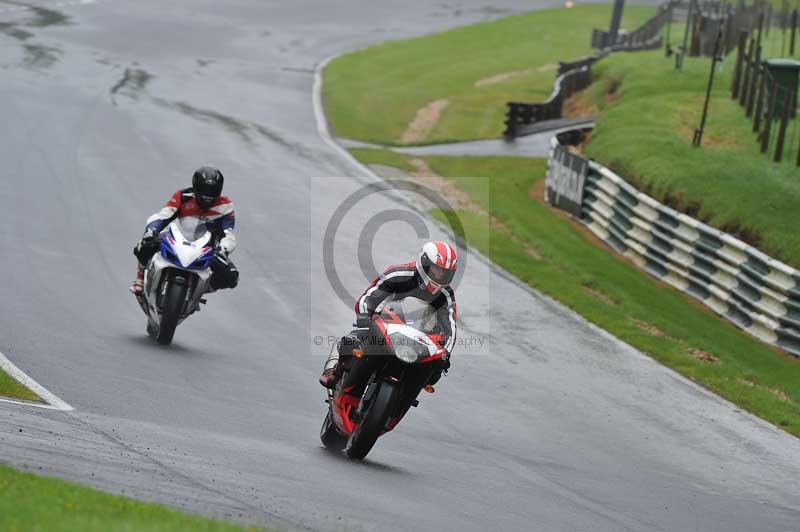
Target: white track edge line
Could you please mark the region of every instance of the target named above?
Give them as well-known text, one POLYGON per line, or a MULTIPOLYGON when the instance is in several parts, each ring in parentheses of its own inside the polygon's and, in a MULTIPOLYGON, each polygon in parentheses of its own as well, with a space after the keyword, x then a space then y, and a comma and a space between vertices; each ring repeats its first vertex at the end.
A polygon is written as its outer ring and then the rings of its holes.
POLYGON ((10 376, 33 392, 48 404, 44 405, 8 399, 0 397, 0 401, 4 402, 65 411, 72 411, 73 407, 52 393, 22 371, 0 352, 0 369, 4 370, 10 376))
POLYGON ((367 167, 356 159, 350 152, 334 140, 329 130, 327 118, 325 114, 322 98, 322 73, 329 63, 342 54, 337 54, 327 58, 317 65, 314 73, 313 96, 313 108, 317 126, 317 130, 324 142, 340 155, 356 169, 366 177, 380 181, 379 177, 367 167))

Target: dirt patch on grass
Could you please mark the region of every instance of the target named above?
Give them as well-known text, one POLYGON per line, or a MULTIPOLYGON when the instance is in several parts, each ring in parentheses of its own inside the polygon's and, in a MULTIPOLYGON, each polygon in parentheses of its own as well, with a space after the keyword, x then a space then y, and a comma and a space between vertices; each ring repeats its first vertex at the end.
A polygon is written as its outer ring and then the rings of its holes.
POLYGON ((549 63, 533 69, 533 68, 510 71, 497 74, 479 80, 474 83, 474 87, 479 88, 492 85, 516 78, 528 75, 535 72, 540 73, 552 71, 556 71, 559 66, 553 63, 549 63))
POLYGON ((795 403, 786 393, 781 390, 761 385, 753 382, 745 378, 741 378, 736 379, 741 383, 749 387, 755 388, 769 392, 780 400, 784 402, 791 403, 795 403))
POLYGON ((605 97, 607 104, 612 104, 619 98, 620 94, 619 90, 622 85, 623 79, 621 78, 611 77, 608 81, 608 85, 605 97))
POLYGON ((635 318, 631 318, 631 320, 636 326, 636 327, 645 332, 651 336, 661 338, 667 338, 666 334, 655 326, 644 321, 635 318))
POLYGON ((441 118, 441 114, 450 102, 446 97, 432 102, 420 109, 401 137, 401 142, 406 144, 419 142, 425 139, 441 118))
POLYGON ((691 347, 687 347, 685 350, 699 361, 710 364, 718 363, 720 359, 714 355, 704 350, 697 348, 691 347))
POLYGON ((591 116, 595 116, 598 114, 598 110, 597 106, 590 102, 589 96, 590 87, 582 91, 575 93, 564 101, 562 113, 565 118, 581 118, 591 116))
POLYGON ((534 182, 528 191, 529 198, 535 201, 539 201, 544 202, 546 185, 546 179, 539 179, 534 182))
POLYGON ((511 79, 527 75, 534 71, 531 69, 525 69, 521 70, 511 71, 498 74, 479 80, 474 83, 474 87, 479 88, 496 84, 511 79))
POLYGON ((611 297, 600 290, 588 284, 584 284, 583 287, 585 291, 595 298, 612 307, 617 307, 617 302, 611 297))
POLYGON ((538 260, 544 258, 530 242, 523 241, 514 234, 512 230, 496 217, 490 215, 483 206, 474 201, 470 195, 460 189, 451 181, 437 174, 425 160, 416 158, 408 161, 415 169, 411 174, 417 181, 441 195, 453 208, 467 210, 487 216, 489 220, 490 228, 497 231, 510 239, 521 247, 526 254, 538 260))
MULTIPOLYGON (((701 97, 691 97, 686 99, 687 105, 681 108, 677 116, 679 123, 680 134, 687 139, 693 138, 695 129, 699 126, 701 118, 701 111, 704 101, 701 97)), ((740 150, 746 148, 742 139, 734 135, 716 134, 706 128, 703 133, 702 142, 702 148, 712 150, 740 150)))
POLYGON ((460 209, 467 210, 488 216, 488 212, 479 204, 472 199, 470 195, 460 189, 451 181, 439 175, 430 167, 426 161, 422 159, 415 158, 407 161, 416 169, 410 173, 420 183, 433 190, 442 197, 455 209, 460 209))

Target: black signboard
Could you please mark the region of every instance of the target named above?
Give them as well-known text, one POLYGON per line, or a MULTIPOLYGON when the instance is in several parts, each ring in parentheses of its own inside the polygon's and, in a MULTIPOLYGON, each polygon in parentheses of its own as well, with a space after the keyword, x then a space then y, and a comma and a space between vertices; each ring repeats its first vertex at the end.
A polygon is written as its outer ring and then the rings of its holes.
POLYGON ((571 153, 563 146, 557 145, 549 162, 546 183, 546 200, 553 206, 566 211, 576 217, 580 217, 584 185, 589 168, 587 160, 571 153))

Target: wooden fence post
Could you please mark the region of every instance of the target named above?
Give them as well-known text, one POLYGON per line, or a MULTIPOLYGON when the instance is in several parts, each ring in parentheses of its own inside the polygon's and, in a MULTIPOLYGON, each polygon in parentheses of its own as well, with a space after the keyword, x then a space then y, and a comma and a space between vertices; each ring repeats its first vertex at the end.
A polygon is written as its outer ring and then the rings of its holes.
POLYGON ((740 84, 742 73, 743 62, 747 36, 746 32, 742 31, 740 34, 739 39, 737 56, 732 84, 732 99, 737 99, 740 88, 740 84))
POLYGON ((518 115, 517 111, 518 107, 517 104, 509 102, 506 117, 506 127, 503 133, 503 135, 507 141, 513 140, 516 136, 517 130, 517 125, 518 115))
POLYGON ((755 120, 754 118, 753 132, 757 132, 760 131, 762 117, 764 109, 763 109, 766 87, 766 71, 765 67, 759 67, 760 78, 759 91, 756 99, 755 120))
POLYGON ((744 67, 745 68, 742 83, 739 94, 739 102, 740 106, 744 106, 746 102, 746 97, 747 89, 749 86, 749 79, 753 73, 753 62, 752 62, 755 44, 755 40, 751 37, 748 49, 746 60, 744 67))
MULTIPOLYGON (((753 108, 755 97, 756 84, 757 80, 755 75, 751 77, 751 84, 748 90, 747 100, 746 115, 748 118, 752 116, 753 108)), ((756 49, 754 64, 755 72, 758 72, 758 67, 760 63, 761 53, 761 46, 759 45, 756 49)))
POLYGON ((786 89, 784 92, 783 105, 781 116, 781 120, 776 143, 774 158, 774 162, 781 162, 786 130, 788 123, 792 101, 790 90, 786 89))
POLYGON ((799 167, 800 167, 800 142, 798 142, 798 152, 796 160, 796 166, 799 167))
MULTIPOLYGON (((769 94, 767 101, 768 106, 765 113, 765 118, 764 127, 761 133, 761 144, 760 149, 761 153, 766 153, 768 149, 770 139, 772 118, 775 101, 777 85, 777 83, 774 79, 770 85, 769 94)), ((766 68, 764 74, 766 77, 766 68)))

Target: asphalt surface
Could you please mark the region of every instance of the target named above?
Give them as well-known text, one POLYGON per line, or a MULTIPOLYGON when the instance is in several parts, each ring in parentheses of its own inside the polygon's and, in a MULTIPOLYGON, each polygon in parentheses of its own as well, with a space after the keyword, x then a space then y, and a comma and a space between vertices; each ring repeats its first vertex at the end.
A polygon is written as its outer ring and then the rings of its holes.
MULTIPOLYGON (((412 35, 544 6, 544 2, 461 0, 434 3, 387 1, 152 1, 88 0, 47 4, 47 10, 0 2, 0 63, 1 195, 6 221, 1 227, 0 351, 32 377, 76 408, 70 413, 0 403, 0 462, 211 515, 245 522, 314 530, 791 531, 800 523, 800 442, 681 378, 545 298, 522 288, 473 255, 458 290, 462 337, 485 343, 456 348, 451 375, 392 433, 381 439, 364 464, 322 450, 317 434, 326 407, 316 379, 328 349, 313 339, 342 333, 351 323, 351 312, 328 285, 322 266, 322 238, 327 221, 346 196, 367 182, 366 178, 330 178, 356 172, 318 137, 311 102, 314 67, 324 58, 368 43, 412 35), (173 347, 163 350, 146 339, 144 317, 127 289, 135 268, 130 250, 146 219, 204 161, 222 166, 237 209, 240 245, 235 257, 243 278, 238 290, 210 295, 208 307, 179 327, 173 347)), ((375 214, 404 206, 390 195, 373 195, 345 217, 336 239, 335 259, 343 285, 354 294, 367 282, 356 260, 362 226, 375 214)), ((411 258, 418 244, 409 227, 396 222, 380 229, 371 250, 377 267, 411 258)))

